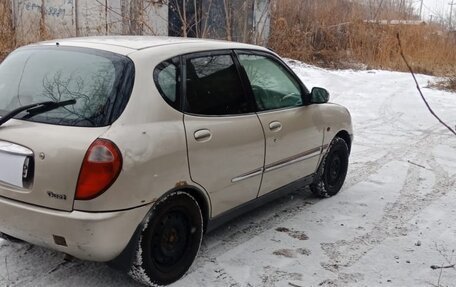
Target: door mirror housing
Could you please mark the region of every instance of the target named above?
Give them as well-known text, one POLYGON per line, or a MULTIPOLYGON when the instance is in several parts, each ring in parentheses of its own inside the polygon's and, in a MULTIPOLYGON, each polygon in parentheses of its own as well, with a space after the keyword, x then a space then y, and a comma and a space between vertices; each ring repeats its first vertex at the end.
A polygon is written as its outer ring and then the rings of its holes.
POLYGON ((329 100, 330 96, 329 92, 325 89, 324 88, 314 87, 311 92, 311 104, 318 104, 327 103, 329 100))

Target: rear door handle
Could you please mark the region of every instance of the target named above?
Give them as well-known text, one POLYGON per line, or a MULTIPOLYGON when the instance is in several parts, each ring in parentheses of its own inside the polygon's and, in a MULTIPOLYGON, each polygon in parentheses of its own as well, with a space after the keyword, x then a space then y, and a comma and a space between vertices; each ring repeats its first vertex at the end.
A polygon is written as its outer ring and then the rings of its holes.
POLYGON ((281 123, 277 121, 274 121, 269 124, 269 129, 274 132, 277 132, 281 130, 282 129, 282 125, 281 123))
POLYGON ((203 142, 209 141, 211 139, 212 135, 210 131, 206 129, 202 129, 194 132, 194 137, 196 141, 203 142))

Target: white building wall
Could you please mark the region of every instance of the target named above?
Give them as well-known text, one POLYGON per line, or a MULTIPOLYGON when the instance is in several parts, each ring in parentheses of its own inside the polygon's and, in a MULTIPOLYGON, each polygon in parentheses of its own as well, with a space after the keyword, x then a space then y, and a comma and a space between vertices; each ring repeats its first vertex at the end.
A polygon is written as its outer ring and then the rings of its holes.
POLYGON ((104 5, 105 0, 98 1, 90 0, 74 0, 75 9, 77 12, 77 35, 80 36, 105 35, 108 33, 107 28, 107 10, 105 6, 98 2, 102 2, 104 5))
POLYGON ((164 4, 160 1, 149 1, 145 6, 145 11, 147 27, 144 27, 144 34, 147 35, 168 36, 168 5, 164 4))
POLYGON ((13 17, 19 43, 26 42, 35 41, 41 38, 51 36, 49 35, 75 36, 75 14, 73 0, 18 0, 12 1, 13 13, 13 17))
POLYGON ((255 36, 254 43, 258 45, 266 46, 269 38, 270 30, 270 18, 271 20, 270 10, 271 0, 255 0, 254 13, 254 26, 255 36))
POLYGON ((103 35, 139 34, 150 35, 168 35, 168 6, 160 0, 11 0, 13 9, 13 16, 17 40, 19 44, 34 42, 44 38, 56 38, 80 36, 103 35))

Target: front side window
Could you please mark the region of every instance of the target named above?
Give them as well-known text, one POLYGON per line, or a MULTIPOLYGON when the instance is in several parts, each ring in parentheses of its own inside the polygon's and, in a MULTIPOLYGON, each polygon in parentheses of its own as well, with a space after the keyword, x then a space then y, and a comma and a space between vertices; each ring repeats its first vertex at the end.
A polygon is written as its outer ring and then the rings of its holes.
POLYGON ((241 54, 239 56, 239 60, 247 75, 250 82, 257 106, 260 111, 270 110, 291 107, 301 106, 302 104, 301 90, 299 85, 289 72, 279 63, 261 55, 241 54))
POLYGON ((56 102, 70 100, 76 100, 75 104, 61 107, 56 109, 31 116, 26 113, 19 114, 14 118, 31 121, 61 125, 95 127, 108 125, 120 115, 124 108, 131 92, 131 84, 134 73, 133 63, 125 57, 117 54, 86 49, 75 49, 59 47, 46 48, 27 48, 12 53, 0 66, 0 117, 15 109, 27 105, 48 101, 56 102), (128 77, 130 84, 125 84, 128 77))
POLYGON ((233 59, 231 55, 217 55, 213 56, 205 56, 186 59, 186 96, 185 109, 188 113, 203 115, 236 115, 251 112, 250 106, 244 93, 233 59))

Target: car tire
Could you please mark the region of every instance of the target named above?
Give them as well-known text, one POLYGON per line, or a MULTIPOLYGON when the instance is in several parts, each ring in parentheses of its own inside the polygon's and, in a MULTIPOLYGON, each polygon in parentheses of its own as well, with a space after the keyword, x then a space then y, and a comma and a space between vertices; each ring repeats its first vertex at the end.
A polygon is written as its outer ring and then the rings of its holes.
POLYGON ((314 182, 309 186, 312 192, 316 197, 327 198, 333 196, 339 192, 345 180, 348 168, 349 154, 349 150, 346 142, 342 138, 336 137, 331 143, 326 154, 321 162, 315 177, 314 182))
POLYGON ((203 220, 201 210, 196 200, 189 193, 177 191, 169 194, 155 204, 144 226, 140 236, 136 253, 133 265, 130 270, 129 275, 139 282, 149 286, 166 285, 173 283, 182 277, 188 270, 192 264, 199 250, 203 234, 203 220))

